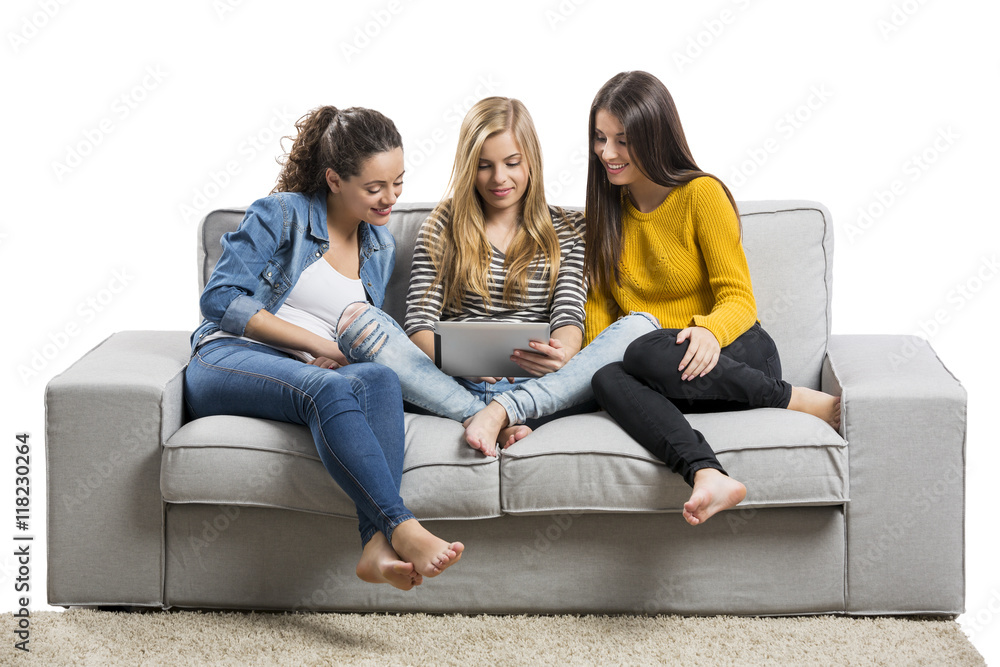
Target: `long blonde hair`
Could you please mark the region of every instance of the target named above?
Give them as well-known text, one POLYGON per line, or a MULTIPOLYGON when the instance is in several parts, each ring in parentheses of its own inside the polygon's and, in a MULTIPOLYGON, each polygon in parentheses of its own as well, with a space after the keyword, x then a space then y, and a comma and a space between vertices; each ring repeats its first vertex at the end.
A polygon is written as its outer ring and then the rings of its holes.
POLYGON ((476 178, 481 150, 488 137, 511 130, 528 167, 528 187, 520 203, 521 213, 517 230, 507 250, 504 267, 507 275, 503 291, 503 304, 513 308, 526 299, 528 278, 549 271, 549 292, 555 288, 560 258, 559 239, 544 197, 541 149, 531 116, 520 100, 503 97, 490 97, 479 101, 469 110, 462 124, 447 197, 437 207, 432 215, 444 225, 444 232, 429 250, 437 274, 431 286, 442 285, 444 307, 459 311, 466 291, 476 293, 489 307, 491 245, 486 235, 482 200, 476 189, 476 178))

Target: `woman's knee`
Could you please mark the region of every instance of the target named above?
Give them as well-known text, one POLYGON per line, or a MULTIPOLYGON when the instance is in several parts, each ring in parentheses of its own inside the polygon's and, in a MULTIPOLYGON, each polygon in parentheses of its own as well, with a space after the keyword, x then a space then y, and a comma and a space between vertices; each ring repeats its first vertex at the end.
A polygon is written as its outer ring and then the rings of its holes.
POLYGON ((656 372, 659 376, 665 368, 677 368, 686 351, 687 344, 678 345, 676 341, 680 329, 659 329, 639 337, 626 348, 623 358, 624 369, 629 373, 637 377, 646 377, 649 372, 656 372))
POLYGON ((398 389, 400 383, 396 372, 389 367, 377 364, 366 364, 362 365, 356 365, 361 372, 361 376, 365 382, 374 383, 398 389))
POLYGON ((615 397, 621 394, 620 389, 621 379, 626 373, 622 362, 616 362, 607 365, 598 370, 593 376, 591 381, 591 385, 598 403, 602 406, 606 408, 609 401, 613 401, 615 397))
POLYGON ((633 311, 621 319, 630 320, 636 323, 636 325, 642 328, 650 327, 650 330, 660 330, 660 322, 655 316, 649 313, 641 311, 633 311))
POLYGON ((355 363, 342 368, 342 375, 348 378, 351 383, 351 390, 365 413, 381 412, 389 419, 394 412, 403 412, 402 392, 398 376, 391 368, 373 363, 355 363))
POLYGON ((347 358, 353 361, 371 361, 376 356, 388 339, 382 318, 388 318, 380 310, 365 302, 353 302, 346 307, 339 318, 336 329, 340 348, 347 358))
POLYGON ((344 309, 338 319, 337 329, 338 335, 342 335, 347 329, 360 315, 369 309, 369 303, 359 301, 348 304, 344 309))

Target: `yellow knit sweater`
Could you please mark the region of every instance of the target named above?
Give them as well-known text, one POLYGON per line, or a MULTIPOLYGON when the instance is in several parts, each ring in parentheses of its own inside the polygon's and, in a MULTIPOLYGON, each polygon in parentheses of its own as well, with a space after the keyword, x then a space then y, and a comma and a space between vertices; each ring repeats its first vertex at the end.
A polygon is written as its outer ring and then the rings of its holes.
POLYGON ((585 343, 589 343, 600 332, 624 314, 634 311, 645 311, 657 317, 663 328, 705 327, 715 335, 722 347, 727 346, 756 322, 756 307, 748 266, 741 242, 738 219, 721 185, 712 177, 700 177, 671 191, 661 205, 651 213, 641 213, 626 196, 623 205, 621 271, 621 285, 612 286, 610 296, 591 287, 586 304, 585 343))

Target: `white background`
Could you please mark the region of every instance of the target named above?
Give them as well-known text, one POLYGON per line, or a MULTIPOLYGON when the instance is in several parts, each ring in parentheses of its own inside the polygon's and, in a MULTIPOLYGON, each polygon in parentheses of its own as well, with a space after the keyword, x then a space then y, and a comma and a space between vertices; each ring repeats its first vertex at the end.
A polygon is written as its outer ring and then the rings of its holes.
MULTIPOLYGON (((6 0, 0 13, 2 200, 0 257, 6 300, 0 441, 31 433, 33 530, 32 609, 45 609, 43 390, 46 382, 114 331, 133 329, 192 329, 198 324, 195 249, 196 222, 210 209, 245 205, 270 191, 277 173, 278 136, 292 133, 294 119, 319 104, 375 107, 395 120, 404 138, 407 164, 403 201, 436 201, 445 191, 461 116, 472 102, 490 93, 518 97, 532 113, 542 140, 549 201, 580 206, 584 198, 587 111, 595 93, 608 78, 621 70, 644 69, 658 76, 672 91, 698 164, 728 182, 738 199, 814 199, 829 207, 836 225, 833 333, 922 333, 968 391, 967 612, 960 620, 989 661, 1000 662, 1000 573, 995 566, 996 368, 991 340, 997 333, 997 217, 998 93, 997 4, 983 1, 852 0, 819 3, 790 0, 683 2, 568 0, 482 3, 421 1, 285 2, 210 0, 157 3, 6 0)), ((0 542, 13 536, 13 446, 0 448, 0 542)), ((0 549, 0 610, 14 608, 12 547, 0 549)))

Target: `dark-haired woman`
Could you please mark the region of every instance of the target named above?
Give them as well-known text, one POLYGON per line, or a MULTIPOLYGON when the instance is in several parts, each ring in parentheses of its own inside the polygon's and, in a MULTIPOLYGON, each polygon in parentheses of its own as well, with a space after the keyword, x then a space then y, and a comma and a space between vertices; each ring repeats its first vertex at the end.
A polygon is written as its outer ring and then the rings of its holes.
POLYGON ((311 111, 296 124, 298 132, 272 195, 252 203, 238 229, 222 237, 222 255, 200 299, 204 321, 192 336, 193 355, 185 374, 185 397, 191 416, 242 415, 309 425, 324 467, 357 505, 363 550, 356 572, 364 581, 390 584, 405 591, 422 582, 422 576, 435 576, 460 558, 464 545, 439 539, 421 526, 399 496, 404 447, 403 410, 398 378, 391 370, 372 364, 347 365, 334 335, 338 319, 348 304, 363 300, 380 306, 394 265, 395 247, 391 234, 383 228, 402 187, 403 159, 401 138, 392 121, 376 111, 361 108, 339 109, 328 106, 311 111))
POLYGON ((589 128, 592 145, 588 171, 586 272, 589 280, 585 339, 589 340, 623 313, 641 309, 657 317, 663 328, 634 340, 626 350, 623 361, 605 367, 594 376, 593 385, 598 402, 637 440, 687 481, 694 489, 682 512, 693 526, 745 499, 746 486, 728 476, 702 434, 692 428, 683 413, 770 407, 791 409, 813 414, 839 429, 839 398, 807 388, 794 387, 781 379, 780 363, 774 342, 760 326, 741 234, 737 208, 729 189, 715 177, 700 170, 690 153, 674 103, 665 86, 651 74, 638 71, 618 74, 601 87, 591 107, 589 128))

